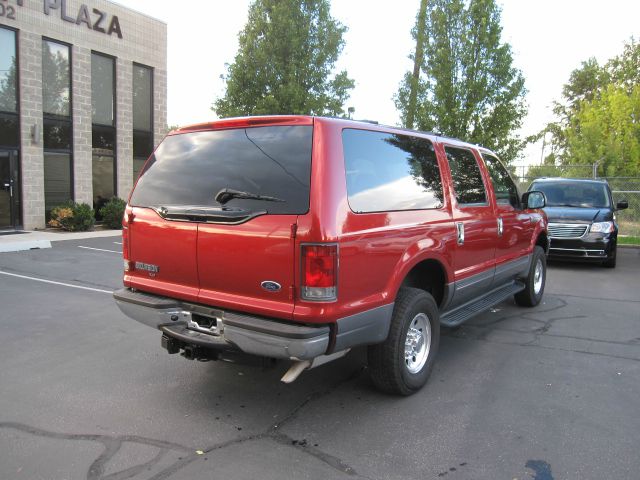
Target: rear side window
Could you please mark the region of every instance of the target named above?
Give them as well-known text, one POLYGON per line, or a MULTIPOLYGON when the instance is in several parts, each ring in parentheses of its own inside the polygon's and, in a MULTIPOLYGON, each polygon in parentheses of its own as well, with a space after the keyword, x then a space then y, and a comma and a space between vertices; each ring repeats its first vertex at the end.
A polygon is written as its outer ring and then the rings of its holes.
POLYGON ((461 205, 487 205, 487 200, 485 188, 479 166, 473 154, 470 150, 451 147, 446 147, 445 150, 450 168, 457 202, 461 205))
POLYGON ((359 213, 385 211, 410 210, 442 208, 443 203, 442 185, 440 173, 433 144, 429 140, 405 135, 398 135, 364 130, 347 129, 343 130, 343 144, 349 205, 353 211, 359 213))
POLYGON ((252 211, 265 210, 271 214, 302 214, 308 212, 312 141, 312 126, 271 126, 240 129, 186 133, 167 137, 156 150, 139 180, 131 199, 131 205, 145 207, 184 206, 222 206, 214 199, 223 188, 248 193, 254 196, 271 197, 270 201, 253 198, 233 198, 225 200, 223 206, 246 209, 252 211))

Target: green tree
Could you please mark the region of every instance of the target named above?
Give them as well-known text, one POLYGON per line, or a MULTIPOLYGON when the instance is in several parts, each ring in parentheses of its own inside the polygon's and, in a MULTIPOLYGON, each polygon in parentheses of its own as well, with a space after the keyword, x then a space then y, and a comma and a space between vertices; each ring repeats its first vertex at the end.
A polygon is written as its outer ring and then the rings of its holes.
POLYGON ((344 104, 354 83, 343 70, 332 77, 335 64, 344 46, 343 35, 347 28, 331 17, 329 0, 256 0, 250 7, 247 24, 239 35, 239 51, 223 78, 226 83, 226 94, 214 103, 213 110, 221 117, 263 114, 289 114, 344 115, 344 104))
POLYGON ((632 38, 625 46, 622 53, 601 65, 593 58, 583 62, 580 67, 572 72, 567 83, 563 88, 562 101, 554 103, 554 111, 558 119, 547 125, 541 134, 550 133, 553 156, 545 158, 545 164, 559 166, 599 164, 598 172, 601 176, 640 175, 640 44, 632 38))
MULTIPOLYGON (((514 67, 510 44, 501 42, 500 9, 494 0, 429 0, 423 25, 419 14, 413 32, 414 39, 423 38, 424 56, 421 67, 421 74, 417 88, 418 104, 415 110, 415 125, 422 130, 432 130, 480 144, 493 149, 507 162, 514 160, 525 144, 514 133, 521 125, 526 112, 524 79, 522 73, 514 67)), ((412 90, 412 75, 407 73, 394 98, 396 105, 400 112, 402 124, 407 127, 412 114, 410 98, 412 90)))
POLYGON ((630 176, 640 174, 640 83, 629 93, 620 85, 610 84, 592 101, 583 101, 572 122, 566 130, 567 155, 564 160, 566 164, 578 163, 585 164, 599 163, 599 174, 606 176, 630 176))

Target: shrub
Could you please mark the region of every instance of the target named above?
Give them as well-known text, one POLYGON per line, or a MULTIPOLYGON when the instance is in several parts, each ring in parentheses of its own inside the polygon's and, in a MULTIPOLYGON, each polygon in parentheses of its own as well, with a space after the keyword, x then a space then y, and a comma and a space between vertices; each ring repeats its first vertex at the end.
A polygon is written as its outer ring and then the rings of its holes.
POLYGON ((86 231, 91 229, 95 223, 94 212, 90 205, 83 203, 78 203, 70 201, 62 205, 54 207, 51 212, 51 220, 48 222, 49 226, 59 228, 68 231, 86 231))
POLYGON ((125 201, 117 197, 113 197, 101 208, 99 210, 99 214, 102 219, 105 226, 114 229, 122 229, 122 221, 126 205, 125 201))

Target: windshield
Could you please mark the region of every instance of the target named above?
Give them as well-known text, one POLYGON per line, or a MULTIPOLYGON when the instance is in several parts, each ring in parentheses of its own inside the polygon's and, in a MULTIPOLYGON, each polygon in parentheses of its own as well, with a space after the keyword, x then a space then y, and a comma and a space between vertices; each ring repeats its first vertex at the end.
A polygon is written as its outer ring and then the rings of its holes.
POLYGON ((529 190, 542 191, 546 197, 546 206, 551 207, 567 207, 590 208, 607 208, 611 206, 606 184, 594 182, 585 182, 555 181, 553 182, 535 182, 530 186, 529 190))
POLYGON ((145 207, 192 206, 240 208, 252 211, 262 210, 272 214, 305 214, 309 207, 309 194, 312 140, 312 126, 270 126, 239 129, 185 133, 167 137, 158 148, 141 175, 131 199, 131 205, 145 207), (226 189, 229 193, 220 201, 216 201, 216 196, 226 189))

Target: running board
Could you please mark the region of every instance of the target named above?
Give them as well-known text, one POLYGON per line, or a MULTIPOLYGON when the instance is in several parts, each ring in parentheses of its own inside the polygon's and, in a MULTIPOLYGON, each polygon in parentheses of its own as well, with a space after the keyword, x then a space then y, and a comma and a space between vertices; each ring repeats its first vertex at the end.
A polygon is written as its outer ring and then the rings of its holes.
POLYGON ((479 299, 466 304, 443 314, 440 320, 441 325, 448 327, 456 327, 478 314, 487 310, 493 306, 507 299, 520 291, 524 290, 525 286, 522 282, 516 281, 513 282, 490 292, 479 299))

